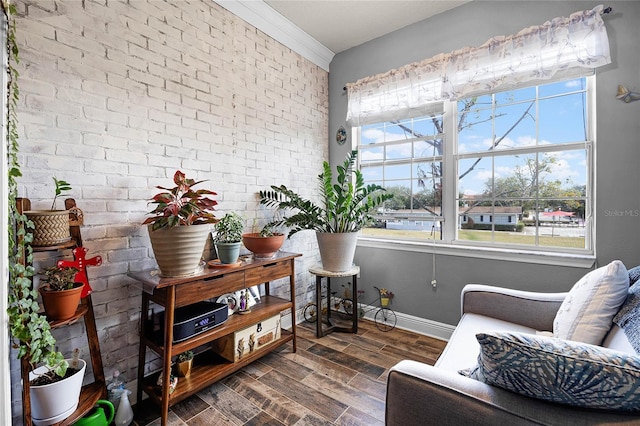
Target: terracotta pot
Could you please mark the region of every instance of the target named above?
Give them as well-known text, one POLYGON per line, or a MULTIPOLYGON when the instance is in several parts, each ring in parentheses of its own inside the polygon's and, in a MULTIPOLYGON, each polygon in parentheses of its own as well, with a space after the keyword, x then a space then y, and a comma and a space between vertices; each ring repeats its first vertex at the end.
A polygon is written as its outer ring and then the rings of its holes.
POLYGON ((75 283, 73 289, 67 290, 50 290, 48 285, 42 286, 39 289, 42 299, 46 316, 50 320, 61 321, 69 319, 75 315, 80 300, 83 287, 83 283, 75 283))
POLYGON ((253 253, 255 258, 273 258, 284 242, 285 236, 284 234, 278 234, 267 237, 263 237, 258 233, 244 233, 242 236, 244 246, 253 253))
POLYGON ((164 228, 152 231, 151 225, 148 225, 148 231, 155 257, 162 276, 169 277, 179 277, 193 275, 198 271, 210 230, 208 225, 202 224, 203 225, 180 226, 169 228, 164 228))
POLYGON ((30 210, 23 213, 34 223, 32 246, 36 247, 53 246, 62 244, 71 240, 69 225, 69 210, 30 210))
POLYGON ((316 233, 323 269, 333 272, 342 272, 350 270, 353 266, 353 261, 357 242, 358 232, 344 233, 326 233, 316 232, 316 233))

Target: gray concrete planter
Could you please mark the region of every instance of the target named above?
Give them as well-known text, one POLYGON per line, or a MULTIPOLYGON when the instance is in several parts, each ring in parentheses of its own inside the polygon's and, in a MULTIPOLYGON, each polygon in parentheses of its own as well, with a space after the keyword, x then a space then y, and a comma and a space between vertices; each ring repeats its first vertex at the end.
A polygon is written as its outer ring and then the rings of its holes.
POLYGON ((226 264, 235 264, 238 260, 241 246, 241 242, 224 243, 220 242, 216 242, 215 245, 218 257, 221 263, 226 264))
POLYGON ((321 257, 323 269, 333 272, 343 272, 351 269, 352 267, 357 242, 358 232, 344 233, 326 233, 316 232, 317 239, 321 257))

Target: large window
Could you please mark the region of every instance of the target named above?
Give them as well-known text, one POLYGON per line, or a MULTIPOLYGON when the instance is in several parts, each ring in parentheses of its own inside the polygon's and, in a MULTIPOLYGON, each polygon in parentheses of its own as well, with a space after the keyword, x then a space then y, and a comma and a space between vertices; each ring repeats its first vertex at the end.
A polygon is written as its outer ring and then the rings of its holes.
POLYGON ((591 252, 592 218, 593 135, 590 111, 593 77, 585 77, 463 99, 456 102, 443 102, 437 112, 427 116, 365 125, 358 128, 359 165, 367 182, 380 184, 395 196, 377 214, 377 223, 363 232, 364 236, 416 240, 432 240, 445 243, 499 247, 519 246, 528 250, 591 252))

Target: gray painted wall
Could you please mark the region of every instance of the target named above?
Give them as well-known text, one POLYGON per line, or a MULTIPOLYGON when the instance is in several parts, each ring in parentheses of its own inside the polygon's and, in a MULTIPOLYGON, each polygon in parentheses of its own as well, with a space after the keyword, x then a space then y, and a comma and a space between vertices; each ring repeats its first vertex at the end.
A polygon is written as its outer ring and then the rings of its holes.
MULTIPOLYGON (((605 17, 610 43, 612 64, 597 70, 597 116, 596 243, 597 265, 603 265, 614 259, 621 259, 629 268, 640 264, 639 217, 610 215, 607 211, 640 210, 638 184, 640 176, 640 102, 627 104, 615 99, 617 84, 624 84, 632 90, 640 91, 640 2, 619 2, 604 3, 614 11, 605 17)), ((493 36, 513 34, 528 26, 537 25, 558 16, 567 16, 575 11, 594 8, 598 3, 571 1, 474 1, 336 55, 330 66, 329 87, 329 109, 330 159, 333 164, 342 160, 350 148, 348 143, 341 147, 336 144, 334 135, 339 126, 346 122, 346 94, 343 90, 344 84, 416 61, 463 47, 480 45, 493 36)), ((365 289, 367 301, 374 296, 373 285, 391 288, 396 295, 393 306, 396 311, 448 324, 456 324, 459 318, 459 291, 467 283, 486 283, 526 290, 552 292, 567 291, 588 269, 438 255, 436 261, 438 286, 434 291, 429 284, 432 274, 432 254, 380 249, 359 246, 356 253, 356 263, 361 266, 360 288, 365 289)))

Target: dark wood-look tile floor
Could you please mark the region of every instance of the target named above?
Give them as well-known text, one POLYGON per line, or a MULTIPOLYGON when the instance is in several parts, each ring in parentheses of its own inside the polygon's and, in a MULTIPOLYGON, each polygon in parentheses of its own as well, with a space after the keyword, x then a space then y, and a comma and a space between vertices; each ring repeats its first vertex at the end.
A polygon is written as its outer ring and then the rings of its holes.
MULTIPOLYGON (((377 329, 373 322, 360 320, 358 334, 334 333, 319 339, 315 337, 314 325, 306 323, 299 324, 297 352, 292 354, 291 342, 228 377, 170 408, 168 425, 246 425, 286 425, 305 426, 338 425, 363 426, 384 425, 386 377, 390 368, 402 359, 410 359, 433 364, 447 342, 399 329, 383 332, 377 329)), ((135 426, 160 425, 159 408, 147 399, 136 408, 135 426)))

